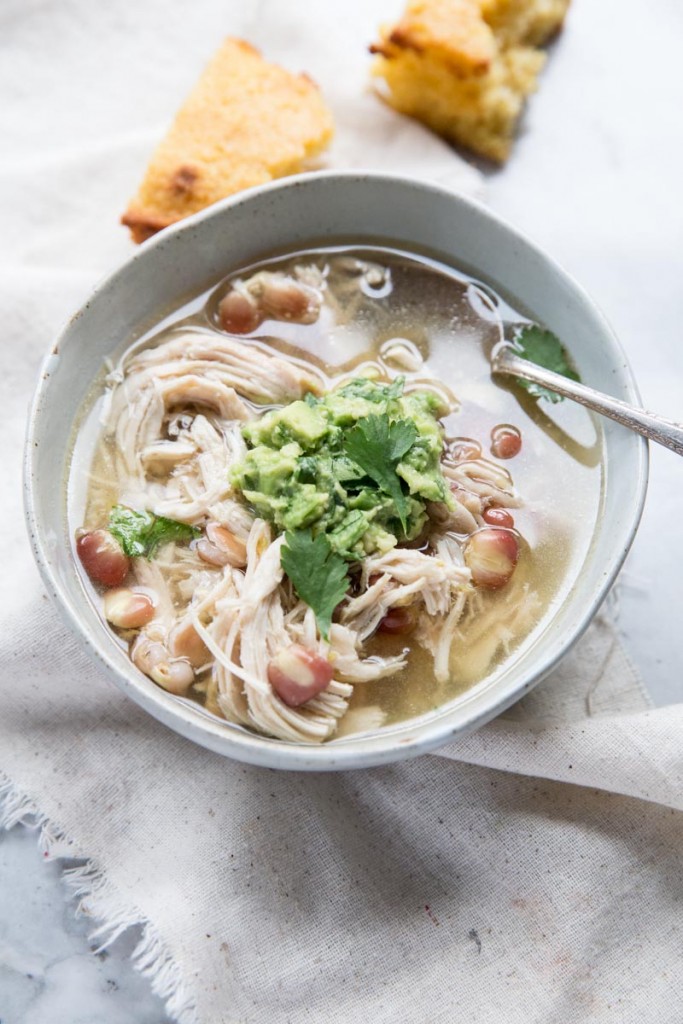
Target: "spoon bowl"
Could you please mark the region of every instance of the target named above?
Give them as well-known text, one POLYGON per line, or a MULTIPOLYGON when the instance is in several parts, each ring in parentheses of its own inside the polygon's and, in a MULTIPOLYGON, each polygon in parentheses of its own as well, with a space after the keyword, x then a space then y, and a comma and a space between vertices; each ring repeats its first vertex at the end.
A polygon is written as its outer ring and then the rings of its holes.
POLYGON ((501 343, 494 349, 491 359, 492 373, 499 375, 506 375, 536 383, 564 397, 576 402, 683 456, 683 426, 557 373, 549 370, 518 355, 509 343, 501 343))

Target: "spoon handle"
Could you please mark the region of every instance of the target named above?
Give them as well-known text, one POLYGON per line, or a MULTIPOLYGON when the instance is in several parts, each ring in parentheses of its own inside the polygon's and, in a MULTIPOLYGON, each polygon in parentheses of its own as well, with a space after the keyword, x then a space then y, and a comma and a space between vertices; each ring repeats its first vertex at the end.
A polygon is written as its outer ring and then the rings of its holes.
POLYGON ((526 379, 573 400, 672 450, 683 456, 683 426, 659 416, 637 408, 594 389, 546 369, 519 356, 508 346, 501 346, 492 358, 492 372, 526 379))

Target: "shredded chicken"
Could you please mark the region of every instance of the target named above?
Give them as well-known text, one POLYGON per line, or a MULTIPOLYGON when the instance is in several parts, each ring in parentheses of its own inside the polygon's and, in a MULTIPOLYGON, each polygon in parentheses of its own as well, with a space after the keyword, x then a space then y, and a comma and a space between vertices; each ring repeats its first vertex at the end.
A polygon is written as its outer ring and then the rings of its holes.
POLYGON ((322 693, 299 708, 288 707, 276 694, 268 681, 267 671, 269 659, 281 648, 288 646, 296 640, 296 631, 289 632, 285 621, 280 554, 283 537, 271 541, 270 526, 258 519, 252 529, 247 546, 248 564, 239 593, 218 602, 216 616, 209 630, 204 628, 196 617, 195 626, 216 659, 217 700, 226 717, 253 726, 261 732, 291 741, 322 742, 334 732, 338 719, 346 712, 353 687, 334 678, 322 693))
POLYGON ((114 438, 117 456, 117 475, 128 504, 147 504, 154 513, 192 524, 210 516, 246 537, 252 520, 235 500, 229 478, 230 467, 244 456, 245 447, 239 426, 255 414, 248 403, 279 404, 299 398, 307 392, 320 392, 323 378, 312 367, 273 355, 252 342, 248 344, 214 333, 177 332, 167 342, 134 354, 112 375, 113 385, 108 404, 105 431, 114 438), (181 426, 172 438, 168 436, 169 418, 176 408, 196 410, 188 425, 181 426))
POLYGON ((439 682, 448 676, 448 659, 452 639, 464 607, 466 597, 470 590, 471 571, 464 565, 460 546, 456 538, 446 535, 437 541, 433 556, 418 550, 396 548, 383 556, 366 558, 363 563, 361 586, 366 587, 361 594, 347 603, 342 612, 342 621, 356 632, 361 641, 371 636, 390 608, 411 604, 422 604, 430 627, 428 646, 435 658, 435 676, 439 682))
MULTIPOLYGON (((239 428, 244 416, 234 417, 235 409, 221 408, 213 415, 197 411, 194 416, 187 416, 188 424, 179 429, 174 440, 165 436, 165 407, 153 385, 126 398, 132 387, 126 379, 111 404, 109 420, 115 438, 118 476, 125 504, 148 506, 153 513, 191 524, 213 516, 246 537, 252 518, 238 500, 230 482, 230 468, 244 456, 246 447, 239 428)), ((188 404, 204 408, 207 404, 187 398, 188 404)))
POLYGON ((144 388, 149 382, 163 381, 192 374, 209 378, 235 390, 241 397, 257 404, 276 404, 289 402, 302 397, 307 392, 319 393, 322 388, 322 376, 310 365, 284 359, 260 347, 255 343, 245 343, 228 336, 214 333, 198 333, 180 332, 165 343, 137 354, 126 367, 128 378, 144 388))
MULTIPOLYGON (((188 431, 197 451, 196 458, 177 467, 167 484, 162 499, 153 501, 152 510, 157 514, 188 523, 197 522, 209 516, 212 508, 229 501, 234 493, 230 481, 230 467, 242 458, 246 448, 237 423, 226 424, 221 431, 211 424, 205 416, 197 415, 188 431)), ((233 505, 240 504, 232 498, 233 505)))
POLYGON ((389 657, 372 656, 364 658, 360 657, 361 639, 359 633, 349 627, 339 624, 333 624, 330 630, 330 655, 337 673, 345 680, 355 683, 366 683, 392 675, 404 668, 406 664, 406 651, 397 656, 389 657))
POLYGON ((509 653, 514 640, 521 634, 529 631, 539 616, 541 604, 539 596, 526 581, 517 583, 514 579, 494 607, 486 609, 479 593, 473 593, 455 633, 453 650, 455 666, 462 672, 465 681, 483 677, 498 657, 509 653), (467 628, 467 670, 460 666, 460 648, 459 641, 467 628))

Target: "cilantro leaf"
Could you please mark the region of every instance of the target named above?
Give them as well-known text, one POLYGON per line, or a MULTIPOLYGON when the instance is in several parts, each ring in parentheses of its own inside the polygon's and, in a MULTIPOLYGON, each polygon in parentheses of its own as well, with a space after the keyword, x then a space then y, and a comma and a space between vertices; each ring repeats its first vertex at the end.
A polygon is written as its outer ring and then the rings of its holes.
POLYGON ((158 547, 173 541, 187 543, 199 537, 202 532, 197 528, 165 517, 155 516, 154 521, 146 534, 147 557, 151 558, 155 553, 158 547))
POLYGON ((200 531, 196 528, 146 511, 137 511, 125 506, 118 505, 113 507, 110 513, 108 526, 110 531, 119 542, 125 554, 131 557, 145 557, 149 559, 154 555, 159 546, 172 541, 188 542, 200 535, 200 531))
POLYGON ((300 598, 313 609, 322 636, 327 640, 333 611, 345 595, 350 582, 345 561, 341 556, 333 552, 327 536, 320 532, 314 539, 310 529, 285 533, 285 542, 281 550, 281 564, 300 598))
POLYGON ((387 414, 369 416, 357 423, 347 434, 344 441, 345 453, 387 494, 393 499, 398 517, 405 533, 407 525, 407 504, 396 469, 399 462, 417 440, 418 432, 414 423, 407 419, 390 420, 387 414))
MULTIPOLYGON (((514 347, 522 357, 540 366, 576 381, 581 380, 569 363, 567 353, 555 334, 536 325, 525 325, 514 338, 514 347)), ((562 401, 564 397, 536 383, 517 378, 517 383, 533 396, 544 398, 554 403, 562 401)))

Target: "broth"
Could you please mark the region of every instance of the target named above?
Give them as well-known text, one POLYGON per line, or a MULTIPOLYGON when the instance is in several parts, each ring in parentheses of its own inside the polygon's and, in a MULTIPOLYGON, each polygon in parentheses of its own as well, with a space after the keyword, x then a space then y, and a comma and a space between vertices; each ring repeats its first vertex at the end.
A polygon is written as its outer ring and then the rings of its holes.
MULTIPOLYGON (((476 588, 468 596, 452 639, 447 678, 435 679, 433 655, 410 636, 373 633, 363 644, 363 658, 392 658, 411 648, 404 667, 385 677, 356 683, 334 733, 335 737, 400 722, 442 706, 493 675, 525 644, 531 643, 575 579, 589 547, 599 512, 602 489, 602 449, 599 429, 588 411, 568 402, 555 405, 536 401, 514 384, 501 384, 491 378, 489 359, 492 347, 529 319, 488 286, 434 259, 387 248, 341 246, 302 251, 241 269, 128 348, 108 384, 120 393, 122 372, 139 353, 200 336, 206 341, 224 334, 220 322, 221 302, 234 279, 248 280, 260 270, 299 276, 322 287, 325 300, 315 321, 306 324, 265 317, 252 332, 238 336, 240 344, 266 347, 289 360, 295 368, 312 367, 326 392, 351 379, 380 373, 384 379, 405 375, 407 390, 424 387, 440 395, 452 408, 442 420, 447 440, 461 439, 460 454, 467 454, 467 438, 481 445, 480 465, 511 473, 523 504, 510 508, 519 540, 519 560, 508 584, 497 589, 476 588), (501 424, 510 424, 520 432, 523 446, 514 458, 502 460, 491 454, 491 434, 501 424)), ((112 506, 151 507, 161 492, 164 474, 148 474, 148 495, 130 487, 130 478, 122 479, 120 439, 102 426, 117 398, 100 393, 82 426, 75 444, 69 484, 69 520, 72 528, 101 529, 112 506)), ((191 573, 214 572, 215 581, 223 571, 197 562, 196 547, 159 550, 165 576, 177 574, 170 593, 176 615, 190 602, 191 573)), ((214 426, 221 418, 201 404, 177 402, 164 420, 170 441, 187 435, 187 424, 200 410, 214 426)), ((187 696, 204 704, 209 712, 220 714, 213 669, 199 666, 187 696)), ((244 400, 250 415, 278 405, 244 400)), ((153 588, 148 569, 141 566, 135 583, 153 588)), ((102 590, 86 580, 94 600, 102 606, 102 590)), ((124 630, 117 634, 126 646, 137 634, 124 630)))

